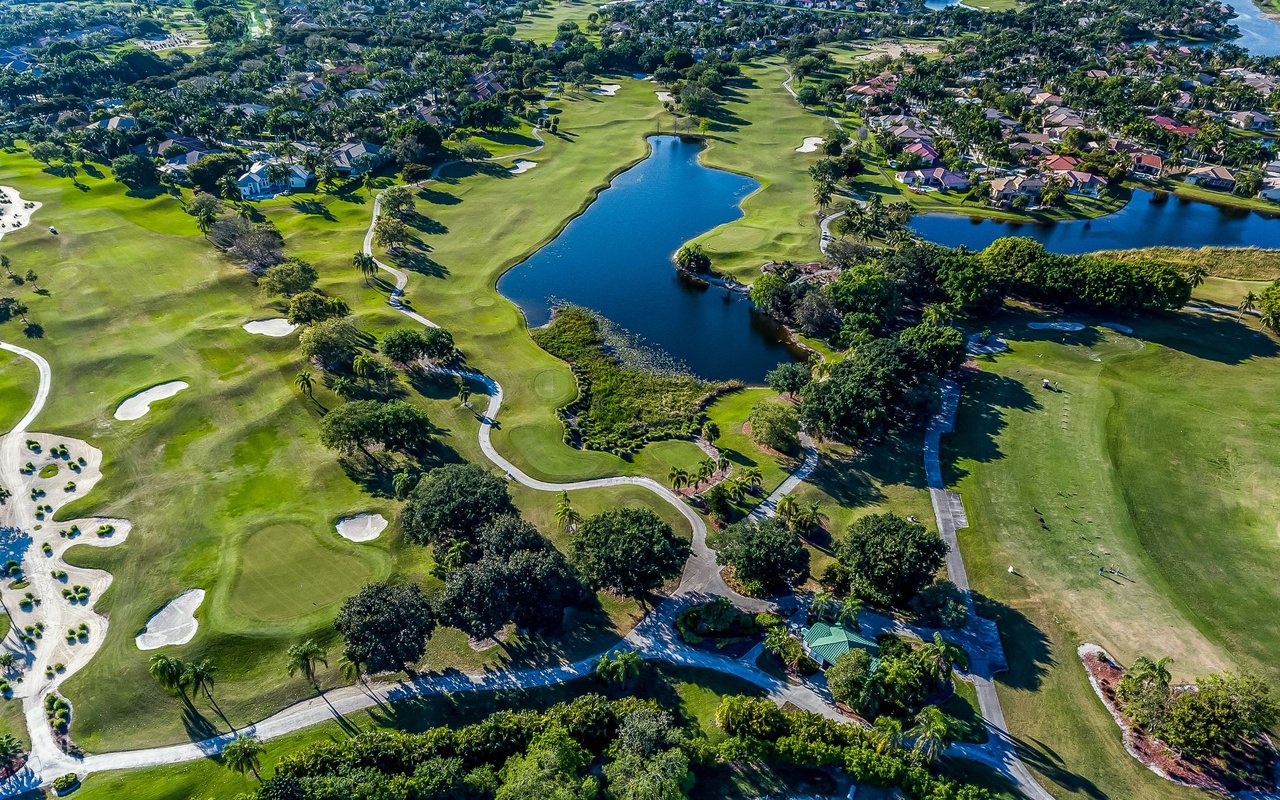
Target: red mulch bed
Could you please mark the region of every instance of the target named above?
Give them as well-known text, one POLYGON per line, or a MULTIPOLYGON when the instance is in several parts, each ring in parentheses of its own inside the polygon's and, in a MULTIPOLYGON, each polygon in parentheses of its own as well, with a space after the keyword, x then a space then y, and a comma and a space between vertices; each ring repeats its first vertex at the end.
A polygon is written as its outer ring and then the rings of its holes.
MULTIPOLYGON (((1218 792, 1267 791, 1277 788, 1273 783, 1251 779, 1250 775, 1275 775, 1276 750, 1267 741, 1244 744, 1225 759, 1202 760, 1176 756, 1162 741, 1134 725, 1126 719, 1124 724, 1127 728, 1124 738, 1127 747, 1144 764, 1159 770, 1173 781, 1218 792)), ((1126 671, 1100 653, 1090 653, 1082 659, 1085 668, 1101 689, 1108 709, 1114 716, 1121 717, 1115 690, 1126 671)))

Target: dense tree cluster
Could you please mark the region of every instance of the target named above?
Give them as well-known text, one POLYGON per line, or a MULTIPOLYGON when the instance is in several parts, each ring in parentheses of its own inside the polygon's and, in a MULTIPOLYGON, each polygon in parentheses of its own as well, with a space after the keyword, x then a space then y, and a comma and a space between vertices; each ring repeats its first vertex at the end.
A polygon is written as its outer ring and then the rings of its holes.
POLYGON ((718 535, 717 548, 720 559, 733 567, 733 577, 741 583, 749 594, 771 594, 785 589, 802 581, 808 575, 809 554, 797 537, 782 521, 775 518, 768 518, 758 522, 746 520, 731 525, 718 535))
POLYGON ((641 599, 681 573, 690 551, 689 541, 677 537, 669 525, 649 509, 623 508, 604 512, 584 520, 572 542, 572 560, 587 584, 595 589, 605 589, 634 598, 641 599))

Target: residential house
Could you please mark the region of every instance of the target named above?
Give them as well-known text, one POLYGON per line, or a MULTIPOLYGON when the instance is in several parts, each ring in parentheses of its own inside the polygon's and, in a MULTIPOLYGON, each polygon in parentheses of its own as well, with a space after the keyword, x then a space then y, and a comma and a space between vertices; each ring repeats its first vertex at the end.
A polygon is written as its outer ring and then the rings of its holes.
POLYGON ((137 128, 138 124, 136 120, 130 117, 117 115, 102 119, 88 124, 86 128, 99 128, 109 130, 114 130, 129 131, 137 128))
POLYGON ((1218 165, 1206 165, 1194 169, 1189 172, 1185 179, 1187 183, 1212 190, 1229 192, 1235 189, 1235 176, 1228 168, 1218 165))
POLYGON ((300 164, 286 162, 276 157, 254 162, 250 169, 237 179, 237 185, 244 199, 258 199, 271 197, 284 192, 306 188, 314 178, 313 174, 300 164), (286 169, 278 176, 272 175, 276 170, 272 165, 283 165, 286 169))
POLYGON ((1059 95, 1046 91, 1040 91, 1031 95, 1030 101, 1033 106, 1039 106, 1043 105, 1053 107, 1063 105, 1063 98, 1059 95))
POLYGON ((928 166, 934 165, 939 159, 939 153, 930 143, 922 141, 916 141, 905 146, 902 151, 903 156, 914 156, 919 158, 921 164, 928 166))
POLYGON ((343 144, 334 151, 333 160, 334 165, 339 174, 350 176, 358 176, 385 163, 386 157, 383 152, 383 148, 378 145, 361 141, 354 141, 343 144))
POLYGON ((1038 198, 1045 187, 1044 179, 1034 176, 1013 175, 994 179, 989 183, 989 192, 992 199, 997 202, 1004 204, 1011 203, 1016 197, 1038 198))
POLYGON ((1052 155, 1042 160, 1041 166, 1044 171, 1054 172, 1076 170, 1079 166, 1080 162, 1078 158, 1072 156, 1062 155, 1052 155))
POLYGON ((828 666, 855 647, 864 649, 874 654, 879 651, 875 642, 855 631, 838 624, 829 624, 822 622, 817 622, 805 631, 803 637, 803 647, 805 652, 822 666, 828 666))
POLYGON ((1280 174, 1268 174, 1263 177, 1259 197, 1262 199, 1276 202, 1280 202, 1280 174))
POLYGON ((970 185, 969 179, 964 174, 953 172, 941 166, 931 168, 897 172, 894 177, 898 182, 913 188, 930 188, 945 191, 963 191, 968 189, 970 185))
POLYGON ((1137 152, 1132 154, 1132 173, 1137 177, 1154 180, 1160 178, 1164 171, 1164 160, 1159 154, 1148 152, 1137 152))
POLYGON ((1067 193, 1077 195, 1093 197, 1098 197, 1107 186, 1106 180, 1094 174, 1077 170, 1067 170, 1053 173, 1056 177, 1064 182, 1067 193))
POLYGON ((1268 115, 1253 111, 1241 111, 1231 114, 1228 118, 1228 122, 1233 126, 1244 130, 1261 131, 1267 131, 1275 129, 1275 122, 1268 115))

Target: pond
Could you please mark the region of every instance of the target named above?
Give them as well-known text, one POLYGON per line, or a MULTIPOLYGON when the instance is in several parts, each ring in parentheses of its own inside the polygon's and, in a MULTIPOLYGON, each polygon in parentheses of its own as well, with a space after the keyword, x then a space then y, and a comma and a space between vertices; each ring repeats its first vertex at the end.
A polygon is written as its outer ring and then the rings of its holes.
POLYGON ((914 218, 909 226, 922 238, 950 247, 966 246, 973 250, 984 248, 997 238, 1008 236, 1028 236, 1036 239, 1055 252, 1073 254, 1109 249, 1124 249, 1157 246, 1199 247, 1204 246, 1244 246, 1275 247, 1280 238, 1280 219, 1256 212, 1179 198, 1163 192, 1135 191, 1132 200, 1118 212, 1094 219, 1051 222, 1007 222, 949 214, 925 214, 914 218))
POLYGON ((747 297, 682 276, 672 263, 672 254, 688 240, 742 216, 740 202, 760 185, 753 179, 704 166, 697 160, 702 145, 670 136, 651 136, 649 156, 620 175, 552 241, 505 274, 498 282, 498 290, 520 307, 531 327, 548 323, 553 301, 567 301, 596 311, 652 349, 673 357, 694 374, 707 379, 736 379, 758 383, 777 363, 793 359, 784 329, 754 310, 747 297))
POLYGON ((1231 42, 1255 56, 1280 56, 1280 20, 1268 16, 1251 0, 1233 0, 1229 4, 1238 15, 1232 21, 1240 30, 1241 36, 1231 42))

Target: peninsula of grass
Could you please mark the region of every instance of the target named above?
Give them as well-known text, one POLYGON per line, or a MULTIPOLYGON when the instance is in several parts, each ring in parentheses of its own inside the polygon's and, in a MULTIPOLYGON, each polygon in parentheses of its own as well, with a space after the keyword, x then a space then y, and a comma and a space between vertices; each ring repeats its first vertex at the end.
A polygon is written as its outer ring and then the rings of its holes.
POLYGON ((1280 559, 1271 510, 1280 502, 1280 432, 1271 400, 1280 388, 1280 348, 1249 319, 1238 322, 1234 314, 1183 313, 1164 318, 1124 321, 1136 330, 1133 337, 1094 327, 1075 333, 1029 331, 1026 316, 1014 316, 996 330, 1012 350, 982 361, 982 372, 965 386, 955 434, 944 439, 945 479, 964 495, 971 527, 959 532, 970 576, 985 613, 998 618, 1011 670, 997 679, 1005 715, 1029 765, 1068 797, 1088 797, 1095 786, 1132 798, 1183 798, 1194 794, 1157 778, 1124 752, 1115 724, 1094 696, 1074 651, 1083 640, 1100 644, 1125 664, 1139 655, 1172 655, 1175 681, 1225 668, 1254 671, 1273 684, 1280 676, 1280 625, 1273 610, 1280 597, 1274 578, 1280 559), (1044 379, 1060 388, 1043 390, 1044 379))
POLYGON ((587 448, 629 454, 650 441, 694 436, 701 424, 702 409, 709 400, 735 385, 726 382, 712 383, 653 364, 636 364, 637 357, 625 357, 634 350, 609 333, 607 322, 583 308, 566 306, 558 308, 550 324, 533 331, 533 338, 544 350, 568 363, 576 376, 580 395, 560 412, 566 426, 566 439, 587 448))

